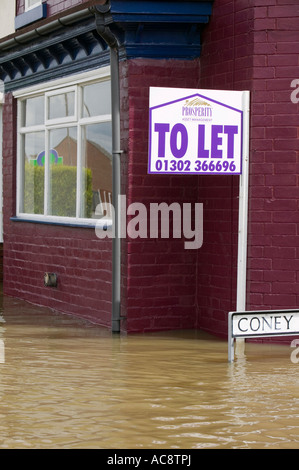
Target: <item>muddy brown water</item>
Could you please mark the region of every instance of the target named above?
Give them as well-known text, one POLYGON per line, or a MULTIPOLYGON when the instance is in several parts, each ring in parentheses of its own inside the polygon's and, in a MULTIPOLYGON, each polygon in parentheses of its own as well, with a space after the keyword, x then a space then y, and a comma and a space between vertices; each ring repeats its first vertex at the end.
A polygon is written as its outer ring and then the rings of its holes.
POLYGON ((107 330, 69 316, 54 313, 46 309, 36 307, 15 299, 0 297, 3 305, 0 317, 0 448, 71 449, 246 449, 265 448, 270 449, 299 448, 299 364, 291 359, 291 345, 278 345, 246 343, 245 352, 238 354, 233 364, 227 362, 227 342, 197 331, 164 332, 135 335, 113 335, 107 330))

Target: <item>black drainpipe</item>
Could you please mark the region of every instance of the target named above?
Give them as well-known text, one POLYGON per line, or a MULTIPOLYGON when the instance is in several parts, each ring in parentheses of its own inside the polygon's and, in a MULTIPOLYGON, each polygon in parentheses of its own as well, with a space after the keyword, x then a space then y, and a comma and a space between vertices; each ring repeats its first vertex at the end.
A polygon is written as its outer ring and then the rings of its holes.
POLYGON ((97 32, 104 40, 110 48, 111 86, 112 122, 112 200, 115 214, 114 227, 114 233, 112 251, 112 324, 111 328, 113 333, 120 333, 120 328, 121 278, 121 256, 120 219, 119 195, 121 194, 120 173, 120 156, 122 152, 120 149, 120 97, 119 74, 119 45, 116 37, 107 25, 107 15, 111 9, 110 0, 104 5, 98 5, 94 7, 97 32))

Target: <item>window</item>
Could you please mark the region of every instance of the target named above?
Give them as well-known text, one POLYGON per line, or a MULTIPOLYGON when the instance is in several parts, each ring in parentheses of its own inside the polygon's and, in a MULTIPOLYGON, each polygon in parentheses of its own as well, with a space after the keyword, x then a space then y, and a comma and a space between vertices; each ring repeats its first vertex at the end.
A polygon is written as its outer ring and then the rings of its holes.
POLYGON ((50 87, 43 91, 36 89, 25 92, 16 92, 18 99, 18 131, 17 216, 26 219, 67 223, 94 224, 96 219, 102 218, 105 214, 105 203, 111 203, 112 189, 112 146, 110 78, 105 76, 98 80, 86 79, 74 84, 50 87))
MULTIPOLYGON (((17 30, 29 25, 37 21, 47 17, 47 2, 40 0, 25 0, 25 9, 23 13, 19 14, 15 17, 15 29, 17 30)), ((22 7, 24 4, 22 2, 22 7)))
POLYGON ((41 5, 42 1, 40 0, 25 0, 25 11, 27 11, 37 6, 41 5))

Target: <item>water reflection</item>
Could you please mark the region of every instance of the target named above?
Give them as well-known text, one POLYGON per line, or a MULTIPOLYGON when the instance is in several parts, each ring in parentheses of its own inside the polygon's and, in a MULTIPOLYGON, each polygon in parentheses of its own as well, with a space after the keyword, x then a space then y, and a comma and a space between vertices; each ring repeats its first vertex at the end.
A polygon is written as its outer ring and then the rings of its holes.
POLYGON ((202 448, 299 448, 298 415, 299 395, 298 386, 299 368, 290 361, 290 350, 289 346, 246 344, 245 352, 237 352, 234 364, 227 363, 227 342, 196 331, 186 331, 126 336, 111 335, 108 331, 71 317, 52 313, 45 309, 37 308, 15 299, 4 298, 2 319, 6 322, 0 322, 0 340, 5 348, 0 365, 0 448, 102 448, 106 449, 147 448, 191 449, 202 448))

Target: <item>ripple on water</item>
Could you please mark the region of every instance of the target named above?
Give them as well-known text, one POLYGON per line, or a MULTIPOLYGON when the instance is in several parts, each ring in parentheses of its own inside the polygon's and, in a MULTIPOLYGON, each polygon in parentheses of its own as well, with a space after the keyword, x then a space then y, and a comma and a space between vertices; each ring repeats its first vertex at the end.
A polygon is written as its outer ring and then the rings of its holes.
POLYGON ((68 316, 54 314, 47 310, 29 306, 23 302, 7 300, 7 304, 3 303, 3 320, 0 326, 0 337, 6 358, 0 365, 0 448, 168 448, 172 449, 231 448, 298 448, 299 368, 290 361, 290 348, 276 345, 248 344, 244 355, 231 364, 227 363, 227 343, 200 332, 187 331, 115 337, 106 330, 68 316))

